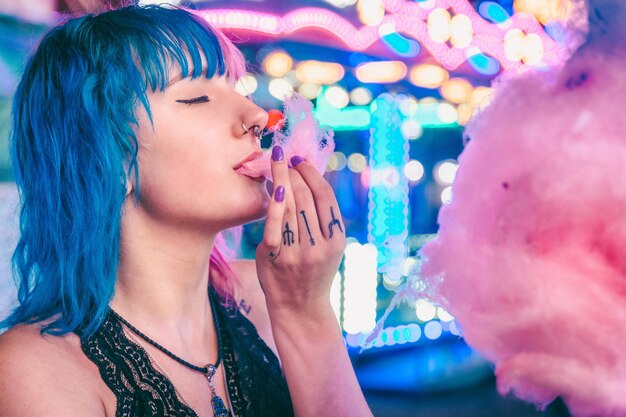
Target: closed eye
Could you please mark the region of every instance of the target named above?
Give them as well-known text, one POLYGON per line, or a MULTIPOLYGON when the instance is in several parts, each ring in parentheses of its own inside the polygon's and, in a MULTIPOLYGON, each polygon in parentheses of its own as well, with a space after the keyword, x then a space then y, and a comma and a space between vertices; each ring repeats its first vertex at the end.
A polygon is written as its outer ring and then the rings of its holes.
POLYGON ((206 103, 210 101, 209 97, 205 95, 206 96, 202 96, 187 100, 176 100, 176 102, 190 105, 193 104, 202 103, 206 103))

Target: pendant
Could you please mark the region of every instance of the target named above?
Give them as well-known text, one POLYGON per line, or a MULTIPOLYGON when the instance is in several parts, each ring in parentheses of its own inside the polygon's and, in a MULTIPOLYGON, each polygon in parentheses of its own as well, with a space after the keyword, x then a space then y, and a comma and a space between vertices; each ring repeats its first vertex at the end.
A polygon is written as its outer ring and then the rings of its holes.
POLYGON ((218 395, 214 394, 212 398, 212 404, 214 412, 214 417, 231 417, 231 413, 228 411, 223 402, 223 401, 218 395))
POLYGON ((212 378, 215 374, 216 370, 215 366, 211 364, 207 364, 207 371, 206 376, 208 380, 210 389, 212 394, 212 405, 214 412, 214 417, 233 417, 229 410, 225 406, 223 400, 217 395, 214 384, 212 378))

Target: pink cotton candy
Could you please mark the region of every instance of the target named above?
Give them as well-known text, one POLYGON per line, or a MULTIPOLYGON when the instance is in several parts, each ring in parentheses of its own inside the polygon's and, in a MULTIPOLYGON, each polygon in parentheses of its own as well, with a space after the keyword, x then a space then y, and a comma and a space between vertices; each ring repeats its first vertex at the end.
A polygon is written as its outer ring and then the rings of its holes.
MULTIPOLYGON (((284 112, 286 116, 288 128, 286 135, 276 129, 273 133, 272 147, 278 145, 283 147, 286 160, 297 154, 314 165, 321 175, 325 172, 328 159, 334 150, 333 131, 321 127, 313 114, 313 103, 297 93, 284 101, 284 112)), ((270 180, 272 179, 270 164, 270 151, 265 151, 263 157, 246 163, 236 171, 254 177, 259 177, 263 176, 270 180)))
POLYGON ((452 191, 453 201, 440 209, 438 238, 422 248, 421 270, 415 269, 398 295, 400 302, 426 296, 455 316, 468 343, 495 363, 499 389, 544 406, 560 395, 576 417, 626 416, 626 116, 626 49, 623 45, 624 5, 614 2, 592 3, 594 15, 602 16, 604 28, 591 27, 588 40, 563 67, 536 71, 498 82, 492 102, 467 127, 469 142, 459 159, 459 168, 452 191))

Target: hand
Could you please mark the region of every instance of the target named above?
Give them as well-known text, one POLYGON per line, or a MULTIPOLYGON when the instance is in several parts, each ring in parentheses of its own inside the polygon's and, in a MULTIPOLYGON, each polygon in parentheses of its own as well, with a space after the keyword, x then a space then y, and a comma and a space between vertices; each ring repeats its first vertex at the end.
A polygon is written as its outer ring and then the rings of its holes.
POLYGON ((282 148, 275 146, 272 151, 271 169, 274 182, 274 194, 269 205, 263 240, 257 247, 256 254, 257 273, 264 293, 270 314, 274 311, 293 313, 315 314, 330 307, 330 288, 339 266, 346 242, 345 228, 335 195, 330 185, 317 171, 313 165, 296 156, 291 159, 293 169, 289 168, 283 156, 282 148))

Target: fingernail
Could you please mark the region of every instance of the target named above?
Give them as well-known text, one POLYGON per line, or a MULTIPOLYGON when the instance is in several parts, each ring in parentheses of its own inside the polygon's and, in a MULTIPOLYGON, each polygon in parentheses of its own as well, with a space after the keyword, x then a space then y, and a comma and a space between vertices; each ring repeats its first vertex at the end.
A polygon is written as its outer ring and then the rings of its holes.
POLYGON ((296 155, 292 157, 290 161, 291 161, 292 166, 295 167, 306 160, 300 156, 296 155))
POLYGON ((284 157, 284 153, 282 147, 278 145, 272 148, 272 160, 275 161, 283 161, 284 157))
POLYGON ((284 199, 285 190, 284 186, 278 186, 275 191, 274 197, 276 202, 282 202, 284 199))

